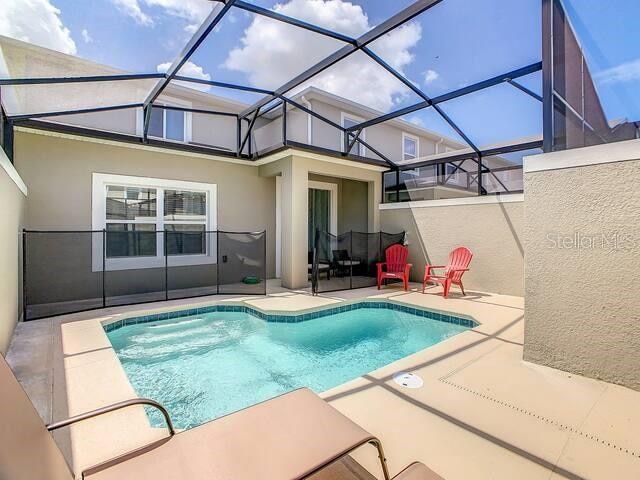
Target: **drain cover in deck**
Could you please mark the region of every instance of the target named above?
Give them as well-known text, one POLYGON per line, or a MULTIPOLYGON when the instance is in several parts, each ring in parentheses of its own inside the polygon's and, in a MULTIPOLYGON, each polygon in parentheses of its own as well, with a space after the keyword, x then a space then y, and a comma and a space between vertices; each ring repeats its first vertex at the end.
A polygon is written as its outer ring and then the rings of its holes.
POLYGON ((415 374, 408 372, 398 372, 393 377, 394 381, 399 385, 404 387, 414 389, 421 388, 423 385, 423 379, 419 376, 415 374))

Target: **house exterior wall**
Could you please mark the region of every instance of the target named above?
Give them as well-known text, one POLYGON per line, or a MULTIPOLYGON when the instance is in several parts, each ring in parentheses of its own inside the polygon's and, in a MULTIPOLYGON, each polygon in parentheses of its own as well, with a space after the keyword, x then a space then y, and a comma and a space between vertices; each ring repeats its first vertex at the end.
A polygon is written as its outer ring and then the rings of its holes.
POLYGON ((2 207, 2 222, 0 222, 0 354, 6 354, 15 326, 21 315, 21 304, 20 295, 22 280, 20 264, 21 248, 21 237, 20 232, 23 224, 26 199, 25 192, 17 185, 22 182, 19 178, 15 180, 10 177, 10 172, 17 178, 17 174, 1 148, 0 150, 0 203, 2 207))
POLYGON ((615 383, 640 390, 640 274, 640 145, 640 139, 622 142, 528 157, 525 161, 525 221, 524 233, 526 254, 525 277, 525 327, 524 360, 615 383))
POLYGON ((492 196, 381 205, 381 230, 392 233, 402 231, 407 231, 412 269, 412 281, 422 282, 425 264, 446 265, 449 252, 458 245, 467 246, 474 254, 470 269, 463 277, 465 290, 498 293, 520 296, 524 293, 523 279, 524 253, 522 242, 524 215, 523 196, 515 194, 504 198, 492 196))
MULTIPOLYGON (((184 155, 167 151, 152 151, 124 145, 120 146, 18 131, 15 138, 15 151, 16 167, 34 194, 26 201, 25 228, 37 230, 92 230, 92 174, 95 172, 217 184, 217 225, 220 230, 235 231, 267 231, 267 278, 275 275, 275 179, 259 177, 257 166, 235 164, 210 158, 184 155)), ((56 299, 73 300, 74 294, 81 298, 91 298, 91 242, 87 240, 74 255, 70 252, 68 257, 78 263, 78 271, 87 272, 87 282, 76 281, 73 288, 86 288, 87 292, 66 292, 64 282, 56 281, 55 272, 37 276, 42 288, 29 289, 31 304, 46 303, 47 293, 56 299)), ((123 293, 118 290, 123 288, 131 293, 145 293, 164 289, 164 279, 157 269, 149 268, 137 272, 134 280, 130 270, 109 272, 111 289, 107 294, 115 296, 123 293)), ((175 288, 180 288, 197 274, 202 275, 205 286, 205 277, 210 274, 210 268, 176 267, 172 281, 175 288)), ((233 272, 232 263, 224 270, 233 272)), ((231 256, 228 261, 233 262, 235 257, 231 256)))
MULTIPOLYGON (((398 122, 385 122, 365 129, 365 136, 364 141, 392 160, 397 161, 402 160, 403 138, 403 132, 418 137, 419 151, 419 156, 424 156, 444 152, 446 148, 456 149, 461 148, 452 141, 446 141, 436 146, 440 139, 428 134, 412 125, 403 126, 398 122)), ((333 122, 340 125, 342 121, 342 114, 368 119, 376 116, 366 111, 347 106, 341 107, 331 104, 316 98, 311 101, 313 110, 333 122)), ((314 145, 335 150, 342 151, 342 134, 334 127, 319 119, 313 118, 313 140, 314 145)), ((372 152, 367 151, 367 156, 377 157, 372 152)))

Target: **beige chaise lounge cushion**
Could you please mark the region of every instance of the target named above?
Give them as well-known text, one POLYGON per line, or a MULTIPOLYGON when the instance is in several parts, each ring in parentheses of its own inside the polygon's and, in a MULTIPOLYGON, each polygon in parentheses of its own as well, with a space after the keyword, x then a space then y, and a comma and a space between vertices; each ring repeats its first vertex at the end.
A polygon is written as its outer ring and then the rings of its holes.
POLYGON ((444 480, 443 478, 428 468, 423 464, 419 462, 414 462, 407 467, 396 476, 392 480, 444 480))
POLYGON ((155 448, 98 472, 85 476, 90 480, 119 480, 133 478, 160 480, 204 479, 237 480, 282 480, 302 478, 333 459, 341 457, 355 445, 366 442, 372 438, 370 434, 329 405, 308 389, 300 389, 178 434, 155 448))

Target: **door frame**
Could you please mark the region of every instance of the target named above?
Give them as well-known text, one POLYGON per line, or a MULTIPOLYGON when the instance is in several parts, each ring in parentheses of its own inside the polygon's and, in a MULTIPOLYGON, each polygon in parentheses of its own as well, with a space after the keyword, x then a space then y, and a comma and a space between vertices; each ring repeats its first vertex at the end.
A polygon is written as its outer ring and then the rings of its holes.
POLYGON ((329 233, 333 235, 337 235, 338 227, 338 184, 334 183, 324 182, 309 180, 308 183, 308 188, 329 191, 329 226, 330 230, 329 233))

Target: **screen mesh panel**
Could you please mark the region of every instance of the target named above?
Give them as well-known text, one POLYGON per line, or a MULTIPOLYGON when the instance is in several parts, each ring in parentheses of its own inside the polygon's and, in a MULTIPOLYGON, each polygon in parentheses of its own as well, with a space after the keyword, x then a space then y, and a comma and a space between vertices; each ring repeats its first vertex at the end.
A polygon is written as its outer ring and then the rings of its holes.
POLYGON ((384 261, 384 250, 394 244, 404 242, 405 232, 395 233, 377 232, 373 233, 353 232, 347 232, 336 236, 324 231, 317 230, 315 236, 315 250, 309 253, 309 272, 311 276, 313 293, 317 293, 376 286, 377 262, 384 261))
POLYGON ((24 262, 23 269, 25 319, 32 319, 101 307, 103 306, 103 280, 102 269, 103 247, 103 232, 80 231, 76 232, 25 232, 23 237, 24 245, 24 262))
POLYGON ((24 296, 23 300, 26 320, 111 306, 124 305, 219 294, 266 295, 266 232, 251 233, 206 231, 197 224, 183 224, 167 225, 167 231, 158 231, 146 224, 114 223, 103 231, 23 231, 24 251, 23 268, 24 296))
POLYGON ((266 232, 250 233, 218 232, 218 260, 219 294, 266 294, 266 232))

